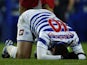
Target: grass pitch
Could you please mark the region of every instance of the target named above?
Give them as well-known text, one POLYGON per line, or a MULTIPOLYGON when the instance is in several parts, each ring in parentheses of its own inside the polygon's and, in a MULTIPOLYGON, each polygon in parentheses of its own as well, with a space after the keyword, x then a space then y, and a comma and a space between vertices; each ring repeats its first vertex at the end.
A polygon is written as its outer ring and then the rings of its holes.
MULTIPOLYGON (((33 54, 35 49, 35 45, 33 46, 33 50, 31 59, 14 59, 12 58, 4 59, 1 57, 1 53, 4 46, 4 44, 2 43, 0 43, 0 65, 87 65, 87 60, 76 60, 72 59, 64 60, 39 60, 35 59, 33 54)), ((87 54, 87 43, 82 43, 83 48, 86 54, 87 54)))

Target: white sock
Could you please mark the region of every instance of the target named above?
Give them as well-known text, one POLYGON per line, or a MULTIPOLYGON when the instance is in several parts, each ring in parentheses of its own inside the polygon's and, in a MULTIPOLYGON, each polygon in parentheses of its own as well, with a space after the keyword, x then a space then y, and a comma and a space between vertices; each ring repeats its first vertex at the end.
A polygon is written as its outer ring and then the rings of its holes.
POLYGON ((16 58, 17 48, 16 46, 10 45, 12 46, 7 46, 7 50, 10 56, 10 57, 15 58, 16 58))

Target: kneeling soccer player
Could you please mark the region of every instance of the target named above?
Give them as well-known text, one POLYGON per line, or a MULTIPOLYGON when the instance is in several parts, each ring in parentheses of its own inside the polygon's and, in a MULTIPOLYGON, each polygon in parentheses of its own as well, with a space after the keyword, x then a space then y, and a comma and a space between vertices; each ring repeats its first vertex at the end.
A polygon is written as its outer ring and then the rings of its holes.
MULTIPOLYGON (((48 54, 48 50, 49 46, 55 43, 57 47, 58 50, 60 49, 59 48, 64 48, 64 46, 62 45, 57 45, 59 44, 63 44, 59 42, 64 42, 62 43, 66 46, 70 46, 72 49, 75 55, 76 54, 79 60, 80 59, 86 59, 86 57, 83 50, 80 41, 79 43, 79 39, 75 31, 73 31, 73 29, 63 22, 58 18, 50 11, 43 9, 32 9, 25 11, 19 18, 18 22, 18 26, 17 41, 17 47, 13 46, 11 42, 7 41, 9 42, 6 42, 6 45, 3 50, 2 57, 4 57, 5 58, 10 56, 14 58, 30 58, 32 49, 32 42, 34 41, 34 37, 38 38, 37 39, 37 59, 56 59, 69 58, 60 52, 64 52, 63 51, 62 49, 59 50, 62 50, 57 52, 59 52, 59 54, 55 54, 53 51, 53 54, 48 54)), ((51 50, 54 51, 56 50, 51 50)))

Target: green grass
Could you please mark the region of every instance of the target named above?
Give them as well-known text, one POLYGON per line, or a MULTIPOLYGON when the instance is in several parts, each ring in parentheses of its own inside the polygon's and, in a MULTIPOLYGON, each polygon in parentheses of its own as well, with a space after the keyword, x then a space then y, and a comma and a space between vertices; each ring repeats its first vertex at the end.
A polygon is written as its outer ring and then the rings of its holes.
MULTIPOLYGON (((67 60, 36 60, 33 55, 35 48, 35 47, 34 45, 31 59, 11 59, 13 58, 5 59, 1 58, 1 53, 4 46, 4 44, 0 43, 0 65, 87 65, 87 60, 69 60, 71 59, 67 60)), ((87 55, 87 43, 83 43, 82 45, 85 52, 87 55)))

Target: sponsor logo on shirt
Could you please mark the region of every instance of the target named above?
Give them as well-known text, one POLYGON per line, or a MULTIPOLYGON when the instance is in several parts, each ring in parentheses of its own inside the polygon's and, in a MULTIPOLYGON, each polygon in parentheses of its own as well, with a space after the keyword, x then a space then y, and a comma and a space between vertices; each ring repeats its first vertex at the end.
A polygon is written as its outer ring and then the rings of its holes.
POLYGON ((69 33, 71 34, 57 34, 59 35, 56 34, 50 33, 47 35, 51 38, 62 39, 69 39, 74 37, 74 34, 69 33))

